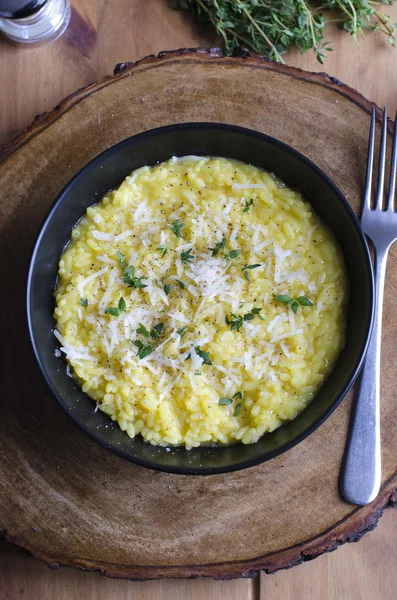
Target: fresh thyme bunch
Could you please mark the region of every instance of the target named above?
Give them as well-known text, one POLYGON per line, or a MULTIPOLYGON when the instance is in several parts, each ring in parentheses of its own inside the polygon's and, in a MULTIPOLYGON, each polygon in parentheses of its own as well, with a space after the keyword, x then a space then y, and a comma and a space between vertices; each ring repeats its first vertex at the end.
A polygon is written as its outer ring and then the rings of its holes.
POLYGON ((328 42, 324 41, 324 30, 326 22, 321 11, 326 10, 333 14, 332 21, 338 21, 344 29, 354 37, 357 43, 357 34, 364 34, 365 29, 379 30, 386 34, 389 43, 394 46, 397 25, 392 23, 389 16, 377 10, 381 4, 393 4, 395 0, 381 0, 377 2, 370 0, 320 0, 316 2, 309 0, 172 0, 173 9, 191 10, 200 22, 211 22, 219 35, 223 38, 226 53, 231 56, 237 47, 245 47, 279 62, 284 62, 282 57, 293 45, 303 53, 313 48, 319 62, 323 64, 327 51, 332 50, 328 42))

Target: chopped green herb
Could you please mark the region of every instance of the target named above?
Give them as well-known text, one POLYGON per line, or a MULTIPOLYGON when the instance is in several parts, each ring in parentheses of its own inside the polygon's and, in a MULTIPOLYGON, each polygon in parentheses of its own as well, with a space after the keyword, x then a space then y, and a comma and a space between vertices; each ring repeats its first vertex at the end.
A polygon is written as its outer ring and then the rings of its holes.
POLYGON ((213 257, 217 256, 220 252, 224 257, 231 260, 235 258, 241 254, 241 250, 237 249, 232 250, 229 252, 227 252, 226 247, 226 239, 223 237, 221 242, 215 243, 215 245, 213 248, 209 248, 213 257))
POLYGON ((192 254, 191 256, 192 248, 189 249, 189 250, 181 252, 181 259, 184 264, 187 264, 192 262, 195 257, 192 254))
POLYGON ((260 308, 254 307, 251 312, 255 315, 259 317, 258 318, 264 321, 266 321, 266 318, 262 315, 260 315, 260 313, 262 310, 262 308, 260 308))
POLYGON ((152 339, 156 339, 162 335, 163 331, 164 328, 163 323, 159 323, 153 327, 150 332, 150 335, 152 339))
POLYGON ((241 403, 237 403, 235 407, 235 412, 234 410, 233 416, 236 417, 240 415, 241 409, 241 403))
POLYGON ((181 327, 177 329, 177 333, 180 337, 181 339, 181 341, 186 333, 187 329, 187 327, 186 326, 181 326, 181 327))
POLYGON ((151 339, 151 334, 149 331, 143 324, 139 323, 139 326, 137 330, 136 329, 137 334, 143 335, 144 336, 149 339, 151 339))
POLYGON ((172 288, 172 284, 167 284, 165 285, 164 286, 164 291, 167 296, 170 294, 172 288))
POLYGON ((202 375, 201 369, 200 371, 199 369, 195 371, 194 374, 195 375, 197 376, 202 375))
POLYGON ((244 315, 244 321, 246 321, 253 320, 256 316, 260 319, 264 321, 267 320, 263 316, 259 314, 262 310, 262 308, 260 308, 254 307, 250 312, 244 315))
POLYGON ((105 309, 105 313, 109 314, 116 317, 120 315, 121 313, 125 311, 126 305, 125 301, 123 297, 121 297, 118 303, 118 307, 109 307, 105 309))
POLYGON ((144 288, 148 287, 147 285, 143 283, 142 278, 134 277, 129 277, 131 276, 125 274, 123 278, 124 283, 126 283, 129 287, 138 288, 144 288))
POLYGON ((123 254, 119 251, 115 253, 118 260, 123 271, 123 280, 129 287, 142 288, 148 287, 142 282, 142 278, 135 277, 135 269, 133 265, 127 266, 126 260, 123 254))
POLYGON ((163 287, 162 283, 159 279, 155 279, 155 282, 158 287, 161 288, 163 287))
POLYGON ((185 283, 183 281, 176 279, 175 281, 177 282, 181 289, 185 289, 185 283))
POLYGON ((243 325, 244 322, 253 320, 257 315, 262 321, 266 319, 259 314, 262 309, 254 307, 251 311, 243 315, 238 315, 231 313, 225 317, 226 324, 230 326, 231 331, 235 330, 240 331, 240 329, 243 325))
POLYGON ((252 281, 247 270, 245 269, 243 269, 243 273, 245 278, 248 282, 251 282, 252 281))
POLYGON ((254 200, 251 198, 249 201, 245 200, 245 208, 243 209, 243 213, 245 213, 249 212, 250 208, 253 206, 254 200))
POLYGON ((143 324, 139 323, 139 326, 137 330, 136 329, 137 334, 143 335, 145 337, 150 340, 154 340, 158 338, 162 335, 164 326, 163 327, 163 323, 159 323, 156 325, 149 331, 143 324))
POLYGON ((88 306, 88 302, 87 298, 80 298, 80 303, 83 307, 87 307, 88 306))
POLYGON ((218 400, 220 406, 227 406, 231 404, 232 404, 233 400, 231 398, 225 397, 219 398, 219 402, 218 400))
POLYGON ((244 395, 244 391, 240 391, 236 393, 235 393, 233 397, 233 399, 228 397, 219 398, 218 403, 222 406, 228 406, 232 404, 234 399, 235 400, 239 400, 239 402, 235 405, 235 409, 233 415, 235 417, 239 416, 241 411, 241 406, 245 399, 244 395))
POLYGON ((228 326, 230 325, 230 327, 231 331, 236 330, 239 332, 243 324, 243 318, 241 315, 237 315, 231 312, 230 317, 226 314, 225 321, 228 326))
POLYGON ((125 271, 127 264, 124 255, 119 251, 116 252, 116 257, 118 260, 120 264, 121 269, 124 271, 125 271))
POLYGON ((135 275, 135 270, 134 266, 130 265, 124 269, 124 277, 131 278, 135 275))
POLYGON ((163 245, 157 248, 158 249, 156 250, 160 252, 161 259, 162 257, 163 259, 168 252, 168 250, 167 246, 163 245))
POLYGON ((105 313, 110 314, 108 315, 114 316, 116 317, 120 315, 120 312, 118 308, 116 307, 109 307, 105 309, 105 313))
POLYGON ((275 296, 275 300, 285 304, 289 304, 292 300, 292 298, 288 295, 277 295, 279 296, 275 296))
POLYGON ((126 307, 126 303, 123 297, 121 297, 118 303, 118 308, 120 312, 121 313, 125 311, 126 307))
POLYGON ((212 254, 212 258, 213 257, 217 256, 221 251, 224 254, 226 243, 226 239, 223 237, 221 242, 215 243, 215 244, 214 248, 209 248, 212 254))
POLYGON ((292 298, 288 295, 279 295, 275 296, 275 300, 290 306, 293 312, 296 313, 299 307, 299 305, 304 306, 309 306, 307 307, 314 306, 312 302, 304 296, 300 296, 297 298, 292 298))
POLYGON ((245 400, 245 395, 244 391, 239 391, 234 394, 233 399, 237 399, 242 401, 243 403, 245 400))
POLYGON ((310 300, 303 296, 301 296, 296 299, 300 305, 305 306, 313 306, 313 304, 310 300))
POLYGON ((245 314, 243 318, 245 322, 246 321, 249 321, 254 319, 255 317, 256 316, 252 313, 249 313, 245 314))
POLYGON ((226 258, 231 259, 231 260, 236 258, 237 257, 241 254, 241 250, 237 249, 235 249, 231 251, 226 255, 226 258))
MULTIPOLYGON (((203 351, 199 346, 195 346, 195 351, 198 356, 203 359, 203 363, 207 365, 212 365, 212 361, 208 352, 203 351)), ((190 359, 191 357, 190 352, 186 358, 186 360, 190 359)))
POLYGON ((195 349, 196 352, 199 357, 203 359, 204 364, 208 365, 212 365, 212 361, 208 353, 202 350, 201 350, 199 346, 196 346, 195 349))
POLYGON ((245 396, 244 391, 239 391, 234 394, 233 399, 241 401, 236 404, 235 409, 233 416, 237 417, 238 416, 240 415, 242 403, 245 401, 245 396))
POLYGON ((261 264, 255 264, 249 265, 247 264, 242 268, 245 279, 249 282, 251 282, 251 279, 248 271, 254 269, 255 269, 261 266, 261 264))
POLYGON ((153 349, 151 345, 146 345, 142 342, 138 340, 134 340, 136 341, 132 341, 132 342, 138 349, 137 355, 139 359, 143 359, 150 355, 153 351, 153 349))
POLYGON ((184 222, 180 219, 177 219, 171 224, 169 226, 177 238, 183 238, 182 230, 185 226, 184 222))

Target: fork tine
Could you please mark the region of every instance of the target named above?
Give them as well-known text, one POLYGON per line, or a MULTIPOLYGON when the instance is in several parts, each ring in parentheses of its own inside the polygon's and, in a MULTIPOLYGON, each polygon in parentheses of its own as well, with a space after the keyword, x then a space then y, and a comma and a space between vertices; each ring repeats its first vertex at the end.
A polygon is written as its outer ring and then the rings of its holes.
POLYGON ((378 180, 376 199, 375 208, 382 210, 384 187, 385 164, 386 154, 387 127, 387 112, 385 107, 383 113, 382 131, 380 149, 378 180))
POLYGON ((392 211, 394 206, 395 185, 396 179, 397 150, 397 111, 396 113, 394 127, 392 154, 391 162, 389 190, 387 204, 387 210, 392 211))
POLYGON ((364 207, 371 208, 372 177, 373 173, 374 142, 375 134, 375 109, 373 106, 372 111, 370 130, 368 148, 367 168, 366 175, 366 180, 364 198, 364 207))

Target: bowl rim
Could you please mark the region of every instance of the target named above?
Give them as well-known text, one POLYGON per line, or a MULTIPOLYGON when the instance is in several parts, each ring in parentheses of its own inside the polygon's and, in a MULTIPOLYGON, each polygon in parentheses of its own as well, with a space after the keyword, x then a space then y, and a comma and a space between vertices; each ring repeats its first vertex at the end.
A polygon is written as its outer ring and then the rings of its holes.
MULTIPOLYGON (((183 122, 150 129, 126 138, 101 152, 84 165, 65 185, 51 204, 42 220, 33 244, 27 277, 25 314, 27 322, 30 342, 39 368, 49 389, 63 409, 71 418, 88 436, 105 449, 128 461, 140 466, 163 472, 187 475, 208 475, 229 473, 256 466, 286 452, 308 437, 326 421, 346 396, 357 378, 367 351, 373 327, 375 306, 374 275, 372 260, 366 237, 355 213, 344 195, 328 175, 310 159, 290 145, 267 134, 248 128, 227 123, 207 122, 183 122), (31 304, 32 292, 32 282, 36 266, 36 259, 43 238, 54 214, 67 196, 69 190, 85 175, 87 171, 106 156, 111 156, 124 146, 127 146, 143 138, 147 138, 171 131, 186 129, 215 129, 240 133, 261 139, 281 148, 287 153, 291 154, 303 162, 322 179, 331 188, 338 200, 344 207, 359 237, 367 268, 366 276, 369 280, 370 312, 365 340, 348 380, 336 396, 330 407, 299 435, 275 449, 253 458, 237 462, 230 466, 201 468, 176 466, 159 464, 152 460, 146 460, 120 449, 117 445, 107 442, 97 433, 89 428, 66 404, 53 383, 52 379, 44 368, 34 334, 33 316, 31 304)), ((193 452, 198 449, 194 448, 185 452, 193 452)))

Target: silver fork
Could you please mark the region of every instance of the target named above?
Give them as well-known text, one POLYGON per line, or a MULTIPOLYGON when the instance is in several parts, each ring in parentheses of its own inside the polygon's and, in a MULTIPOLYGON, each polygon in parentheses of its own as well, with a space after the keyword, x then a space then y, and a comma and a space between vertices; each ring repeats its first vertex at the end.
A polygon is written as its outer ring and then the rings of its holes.
POLYGON ((397 238, 397 213, 394 209, 394 202, 397 154, 397 114, 395 119, 389 186, 386 208, 383 210, 387 133, 387 114, 384 108, 383 117, 377 188, 374 208, 371 207, 373 162, 374 161, 375 113, 373 108, 370 130, 365 191, 361 222, 364 233, 371 239, 374 249, 375 301, 374 324, 366 356, 362 367, 360 383, 351 424, 350 435, 342 469, 340 485, 342 494, 348 502, 361 505, 367 504, 375 499, 380 489, 381 473, 380 428, 380 358, 382 315, 385 274, 387 257, 390 246, 397 238))

